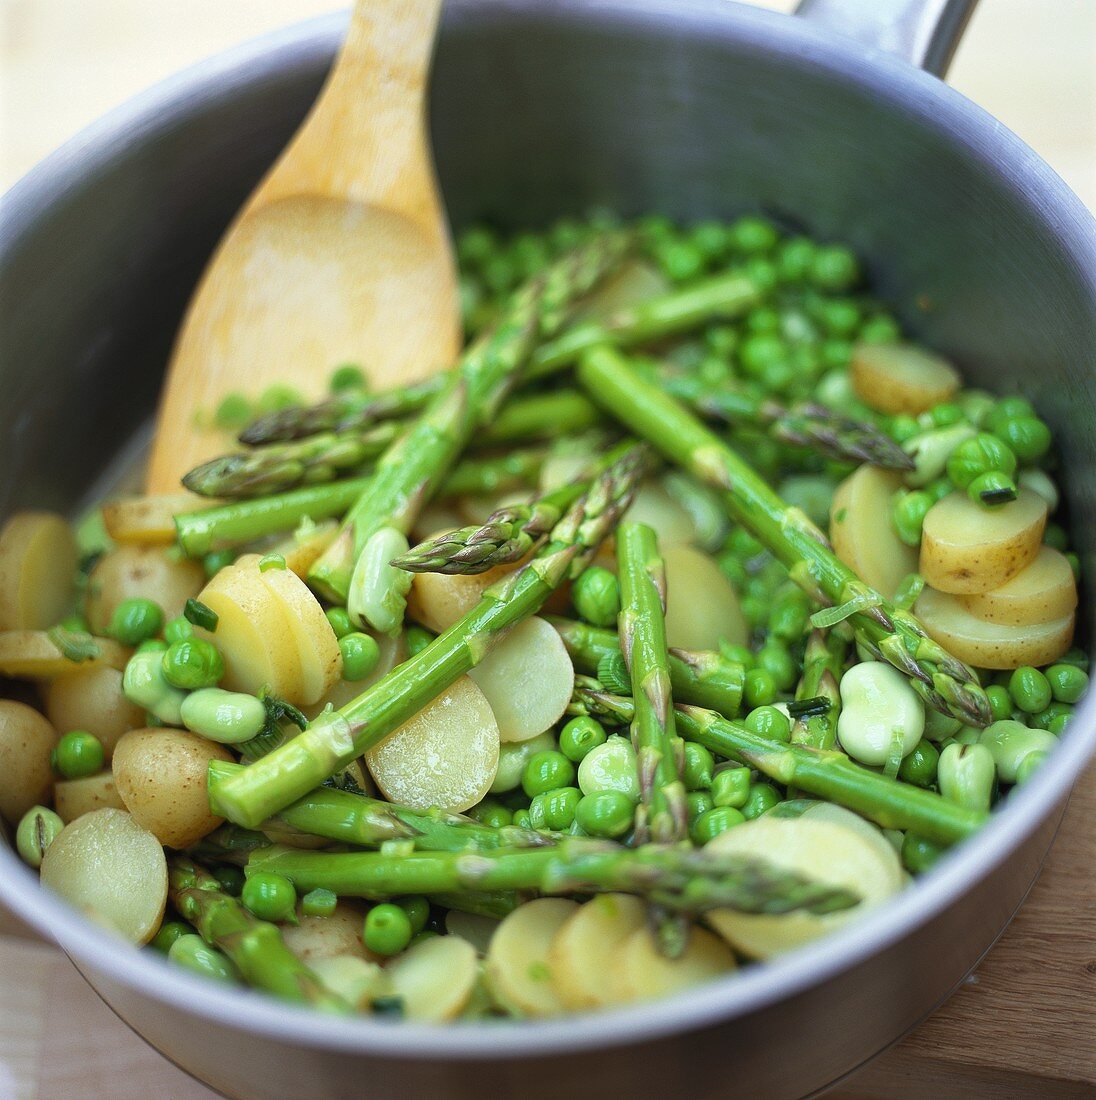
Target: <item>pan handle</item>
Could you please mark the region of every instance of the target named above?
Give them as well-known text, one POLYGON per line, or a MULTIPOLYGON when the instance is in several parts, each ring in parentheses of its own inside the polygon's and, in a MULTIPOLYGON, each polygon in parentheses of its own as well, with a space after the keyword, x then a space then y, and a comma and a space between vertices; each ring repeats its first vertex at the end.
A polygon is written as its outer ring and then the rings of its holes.
POLYGON ((938 76, 945 74, 977 0, 800 0, 795 14, 865 44, 886 50, 938 76))

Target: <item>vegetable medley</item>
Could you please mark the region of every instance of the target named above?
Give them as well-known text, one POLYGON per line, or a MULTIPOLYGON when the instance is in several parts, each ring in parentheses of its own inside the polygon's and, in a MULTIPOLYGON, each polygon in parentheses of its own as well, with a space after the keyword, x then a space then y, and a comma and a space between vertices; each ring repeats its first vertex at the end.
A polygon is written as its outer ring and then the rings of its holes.
POLYGON ((545 1016, 614 1006, 671 993, 807 943, 889 899, 967 836, 1052 752, 1088 682, 1086 654, 1072 647, 1079 564, 1061 524, 1051 433, 1026 399, 965 388, 953 363, 905 339, 847 248, 786 234, 760 216, 681 228, 656 215, 626 227, 600 214, 509 237, 475 226, 459 239, 467 348, 454 368, 400 391, 370 391, 367 363, 338 366, 326 399, 310 406, 287 389, 228 397, 196 430, 226 433, 226 454, 188 473, 178 496, 108 499, 74 529, 60 515, 30 511, 9 518, 0 542, 0 814, 44 884, 111 931, 196 973, 327 1010, 429 1020, 545 1016))

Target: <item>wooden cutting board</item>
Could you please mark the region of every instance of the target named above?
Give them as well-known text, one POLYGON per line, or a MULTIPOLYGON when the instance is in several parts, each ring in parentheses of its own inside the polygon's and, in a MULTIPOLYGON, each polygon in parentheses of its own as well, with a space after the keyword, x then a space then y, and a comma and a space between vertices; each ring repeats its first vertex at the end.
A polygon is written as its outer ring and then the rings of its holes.
MULTIPOLYGON (((826 1095, 831 1100, 1064 1100, 1096 1097, 1096 823, 1096 769, 1093 765, 1079 781, 1046 868, 1023 909, 977 971, 949 1001, 904 1040, 826 1095)), ((33 938, 0 913, 0 1100, 145 1100, 153 1095, 178 1100, 211 1100, 216 1095, 171 1065, 122 1024, 91 990, 61 952, 33 938)))

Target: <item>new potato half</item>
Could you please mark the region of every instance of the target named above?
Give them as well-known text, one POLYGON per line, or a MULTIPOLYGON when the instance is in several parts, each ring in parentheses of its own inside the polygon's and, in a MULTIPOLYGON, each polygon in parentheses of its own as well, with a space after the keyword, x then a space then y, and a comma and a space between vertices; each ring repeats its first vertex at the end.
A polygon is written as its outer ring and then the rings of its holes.
POLYGON ((105 634, 116 606, 127 598, 147 598, 161 607, 166 621, 182 614, 186 600, 197 595, 205 579, 201 565, 193 561, 173 559, 163 548, 137 545, 123 545, 104 555, 89 575, 85 605, 86 617, 93 634, 105 634))
POLYGON ((1033 562, 1000 587, 987 592, 960 596, 959 601, 972 615, 988 622, 1017 627, 1059 620, 1075 611, 1078 601, 1076 581, 1070 563, 1063 554, 1048 546, 1042 546, 1033 562))
POLYGON ((853 347, 850 364, 850 375, 854 391, 867 404, 877 411, 892 415, 897 413, 918 414, 949 398, 959 389, 961 382, 958 372, 945 360, 915 345, 860 342, 853 347))
POLYGON ((14 514, 0 530, 0 630, 29 630, 44 629, 55 625, 69 609, 74 597, 74 584, 78 553, 75 537, 68 522, 59 515, 47 512, 28 511, 14 514))

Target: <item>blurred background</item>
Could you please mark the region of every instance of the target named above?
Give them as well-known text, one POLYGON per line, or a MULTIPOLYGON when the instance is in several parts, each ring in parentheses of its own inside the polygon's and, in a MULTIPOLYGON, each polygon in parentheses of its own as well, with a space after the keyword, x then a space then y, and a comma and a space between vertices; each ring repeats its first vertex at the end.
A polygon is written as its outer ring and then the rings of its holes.
MULTIPOLYGON (((0 192, 8 187, 52 149, 93 119, 148 85, 209 54, 264 31, 346 6, 332 0, 0 0, 0 192)), ((1026 140, 1054 167, 1092 209, 1096 209, 1096 0, 982 0, 957 56, 949 81, 1026 140)), ((758 0, 762 6, 790 11, 795 0, 758 0)))

